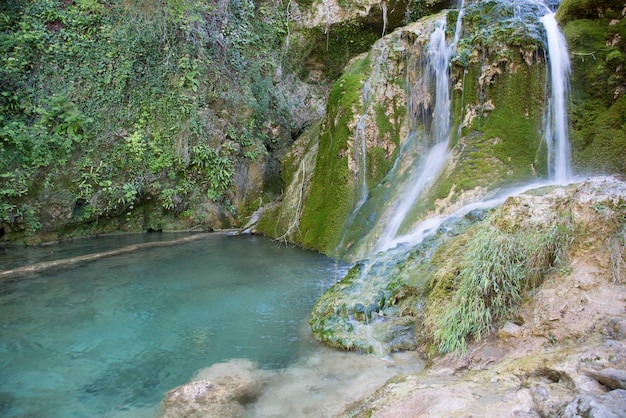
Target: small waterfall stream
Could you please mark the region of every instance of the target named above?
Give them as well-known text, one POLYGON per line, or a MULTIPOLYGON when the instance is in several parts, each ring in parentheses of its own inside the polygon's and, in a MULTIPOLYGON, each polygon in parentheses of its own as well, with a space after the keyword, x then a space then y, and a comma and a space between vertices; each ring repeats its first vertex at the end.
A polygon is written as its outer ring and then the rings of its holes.
POLYGON ((548 159, 549 171, 552 179, 561 184, 567 182, 571 176, 571 153, 568 136, 567 117, 567 88, 569 80, 570 64, 566 41, 559 28, 555 18, 555 13, 549 12, 540 19, 546 30, 549 59, 551 93, 547 110, 546 121, 544 128, 549 155, 548 159))
POLYGON ((388 50, 385 45, 381 45, 381 49, 377 55, 375 65, 373 70, 363 84, 362 92, 363 110, 355 128, 354 147, 354 159, 357 165, 356 177, 355 180, 357 201, 348 217, 341 240, 337 247, 341 248, 345 245, 346 235, 369 196, 369 189, 367 181, 367 148, 366 125, 371 117, 370 112, 371 105, 370 101, 371 97, 371 88, 374 83, 378 83, 382 78, 383 64, 388 58, 388 50))
MULTIPOLYGON (((398 199, 398 203, 393 208, 393 215, 387 221, 375 247, 376 252, 385 250, 395 245, 394 239, 409 212, 422 192, 434 181, 444 165, 448 157, 448 147, 450 136, 450 110, 449 61, 454 49, 454 44, 448 45, 446 41, 446 22, 445 18, 439 21, 430 38, 427 48, 427 59, 423 71, 423 75, 419 81, 418 91, 428 91, 429 87, 434 84, 434 97, 427 99, 426 103, 419 103, 423 107, 431 107, 429 101, 435 101, 431 116, 432 120, 431 128, 424 142, 431 145, 413 168, 411 174, 402 189, 409 189, 406 193, 398 199)), ((412 115, 419 115, 414 103, 409 109, 412 115)), ((422 118, 418 123, 424 123, 422 118)))

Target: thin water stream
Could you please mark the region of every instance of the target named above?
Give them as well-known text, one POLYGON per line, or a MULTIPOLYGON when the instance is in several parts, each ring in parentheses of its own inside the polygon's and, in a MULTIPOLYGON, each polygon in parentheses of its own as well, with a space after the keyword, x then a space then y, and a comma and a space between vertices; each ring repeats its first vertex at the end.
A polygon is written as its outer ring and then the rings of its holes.
MULTIPOLYGON (((159 405, 166 391, 189 380, 198 370, 234 359, 251 360, 264 375, 265 389, 257 403, 249 405, 250 416, 261 417, 292 410, 297 416, 316 416, 314 405, 321 402, 340 410, 351 398, 337 399, 338 387, 359 386, 364 375, 380 376, 368 379, 368 385, 379 384, 400 370, 393 360, 383 361, 353 354, 349 356, 323 347, 312 339, 306 320, 315 300, 347 267, 321 255, 290 247, 280 247, 273 241, 260 237, 211 234, 205 238, 171 246, 148 248, 66 268, 0 281, 0 417, 154 417, 159 415, 159 405), (300 383, 289 388, 287 382, 308 380, 311 386, 300 383)), ((98 239, 82 241, 85 248, 98 247, 98 239)), ((410 362, 413 368, 420 363, 410 362)))

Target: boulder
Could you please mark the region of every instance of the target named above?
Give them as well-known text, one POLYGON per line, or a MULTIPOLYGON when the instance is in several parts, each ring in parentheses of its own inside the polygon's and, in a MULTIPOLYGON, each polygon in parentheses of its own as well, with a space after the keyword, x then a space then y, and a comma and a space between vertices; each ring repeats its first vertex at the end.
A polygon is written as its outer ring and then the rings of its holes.
POLYGON ((246 414, 244 405, 255 400, 260 395, 262 387, 262 374, 253 363, 247 360, 235 360, 225 363, 219 363, 197 373, 193 380, 167 392, 163 404, 164 412, 161 418, 194 418, 209 417, 232 418, 242 417, 246 414))

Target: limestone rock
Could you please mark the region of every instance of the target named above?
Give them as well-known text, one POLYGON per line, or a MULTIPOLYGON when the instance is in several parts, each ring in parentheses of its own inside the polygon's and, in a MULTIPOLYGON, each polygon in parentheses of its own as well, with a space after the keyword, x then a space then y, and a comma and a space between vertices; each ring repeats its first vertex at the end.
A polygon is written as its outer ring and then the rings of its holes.
POLYGON ((590 418, 619 418, 626 417, 626 391, 620 389, 612 391, 608 393, 599 395, 591 395, 583 394, 576 396, 572 402, 567 406, 561 416, 565 418, 592 417, 590 418))
POLYGON ((504 326, 500 329, 498 330, 497 334, 498 338, 503 339, 505 339, 518 336, 521 334, 522 327, 518 325, 511 322, 506 322, 504 326))
POLYGON ((204 380, 191 382, 170 390, 166 395, 164 403, 165 412, 161 418, 197 418, 213 416, 228 417, 234 418, 243 416, 244 410, 243 406, 234 399, 225 387, 209 381, 204 380))
POLYGON ((234 360, 230 362, 217 364, 201 371, 196 375, 194 380, 168 391, 163 402, 164 412, 161 418, 202 418, 207 417, 236 418, 245 416, 244 405, 255 400, 260 394, 262 387, 262 380, 263 372, 259 371, 253 363, 247 360, 234 360))
POLYGON ((585 369, 583 371, 584 374, 595 379, 602 384, 612 390, 617 389, 626 389, 626 370, 622 370, 613 368, 606 368, 601 370, 585 369))

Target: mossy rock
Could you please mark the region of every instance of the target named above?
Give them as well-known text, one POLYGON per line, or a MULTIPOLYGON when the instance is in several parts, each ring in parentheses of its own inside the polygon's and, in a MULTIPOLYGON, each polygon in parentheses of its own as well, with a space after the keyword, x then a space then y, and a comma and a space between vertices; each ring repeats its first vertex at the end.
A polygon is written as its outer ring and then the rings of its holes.
POLYGON ((620 15, 624 5, 623 0, 563 0, 558 8, 556 16, 557 20, 560 24, 565 24, 569 21, 583 19, 592 19, 604 16, 614 18, 620 15))
POLYGON ((418 348, 418 341, 423 341, 422 321, 426 304, 426 298, 433 275, 437 270, 434 256, 441 245, 449 245, 453 237, 460 234, 483 217, 472 214, 459 219, 452 220, 441 227, 438 233, 415 246, 402 245, 377 255, 371 259, 358 262, 339 282, 329 288, 316 303, 312 311, 310 323, 315 338, 331 346, 348 350, 382 353, 418 348))
POLYGON ((626 70, 623 59, 626 55, 626 20, 621 16, 622 4, 619 9, 621 14, 616 17, 610 13, 618 4, 602 2, 601 8, 591 11, 587 8, 592 2, 564 2, 560 8, 577 11, 559 19, 564 25, 564 34, 569 45, 572 68, 571 82, 572 100, 570 115, 570 140, 572 145, 573 163, 576 171, 588 173, 626 173, 626 162, 623 156, 626 152, 626 99, 626 70), (598 10, 602 12, 602 17, 597 17, 598 10))
POLYGON ((300 226, 302 237, 302 244, 306 247, 316 249, 325 253, 332 253, 335 247, 340 240, 344 225, 354 203, 354 178, 348 167, 348 141, 355 135, 351 127, 354 123, 355 114, 362 106, 362 84, 369 68, 368 59, 364 57, 354 63, 350 70, 334 84, 330 92, 327 107, 327 116, 322 125, 319 140, 319 148, 309 196, 305 203, 300 226))

